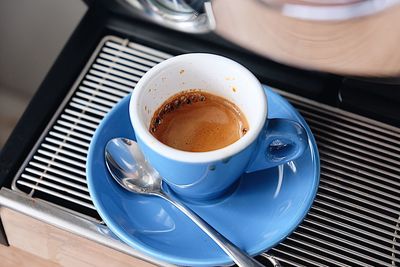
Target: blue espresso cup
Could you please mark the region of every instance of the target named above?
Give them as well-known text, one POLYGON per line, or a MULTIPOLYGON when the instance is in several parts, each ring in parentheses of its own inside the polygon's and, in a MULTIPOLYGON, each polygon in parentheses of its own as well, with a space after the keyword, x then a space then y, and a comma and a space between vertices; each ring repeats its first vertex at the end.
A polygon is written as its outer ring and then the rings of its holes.
POLYGON ((159 172, 163 179, 175 193, 186 198, 198 200, 204 200, 219 197, 231 187, 244 172, 253 172, 276 166, 295 159, 301 155, 307 146, 307 134, 301 125, 293 121, 282 119, 267 119, 267 97, 260 83, 252 73, 241 65, 225 57, 209 54, 196 53, 177 56, 164 61, 151 69, 138 82, 131 97, 129 110, 131 123, 136 135, 137 141, 147 161, 159 172), (237 105, 244 114, 249 124, 249 128, 246 134, 234 143, 220 149, 203 152, 187 152, 170 147, 157 140, 149 131, 150 123, 154 113, 167 99, 176 94, 189 89, 199 89, 223 97, 237 105))

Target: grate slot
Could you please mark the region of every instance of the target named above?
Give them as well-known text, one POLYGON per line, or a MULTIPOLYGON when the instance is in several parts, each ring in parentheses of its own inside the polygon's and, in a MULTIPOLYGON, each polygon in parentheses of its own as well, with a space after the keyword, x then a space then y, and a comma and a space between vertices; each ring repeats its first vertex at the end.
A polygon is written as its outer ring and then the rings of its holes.
MULTIPOLYGON (((117 65, 122 67, 125 66, 132 68, 130 71, 134 71, 136 73, 141 76, 150 69, 150 67, 135 63, 134 62, 123 59, 121 57, 117 57, 103 53, 100 53, 99 57, 103 59, 106 59, 112 61, 117 65)), ((100 62, 104 62, 103 60, 100 62)))
MULTIPOLYGON (((393 232, 385 231, 372 225, 362 224, 360 222, 356 222, 350 219, 349 221, 358 225, 358 227, 353 226, 347 223, 337 220, 337 215, 335 219, 328 217, 330 218, 315 213, 312 211, 308 214, 312 220, 307 219, 306 221, 311 223, 311 224, 319 222, 317 221, 322 221, 328 224, 332 224, 342 228, 354 231, 365 236, 371 237, 381 241, 389 243, 395 245, 400 245, 391 238, 393 232), (375 232, 379 232, 379 235, 373 233, 375 232), (363 230, 363 228, 367 228, 367 230, 363 230), (364 226, 362 227, 359 226, 364 226)), ((396 233, 395 237, 400 238, 396 233)), ((345 219, 339 216, 341 218, 345 219)))
MULTIPOLYGON (((341 178, 340 179, 338 175, 347 177, 351 178, 345 181, 350 182, 352 178, 356 181, 361 182, 364 184, 372 185, 376 188, 381 188, 382 190, 386 190, 390 191, 395 194, 398 192, 398 188, 395 187, 397 186, 389 186, 382 183, 382 181, 376 182, 375 180, 366 178, 359 175, 353 174, 344 170, 339 169, 331 166, 329 164, 325 164, 320 168, 325 171, 323 172, 327 175, 330 174, 334 179, 345 180, 341 178)), ((389 196, 394 197, 396 197, 390 193, 389 196)), ((326 163, 330 163, 327 160, 326 163)), ((389 183, 392 180, 388 180, 389 183)))
POLYGON ((41 154, 50 157, 54 159, 58 159, 58 160, 66 162, 72 165, 74 165, 83 169, 85 169, 85 164, 80 162, 78 162, 56 154, 53 154, 49 152, 39 149, 38 152, 38 154, 41 154))
MULTIPOLYGON (((335 221, 339 225, 344 222, 338 221, 341 220, 354 224, 358 225, 357 229, 367 228, 370 231, 375 231, 392 236, 392 229, 396 230, 400 230, 399 228, 390 224, 385 223, 368 216, 366 216, 360 213, 356 213, 347 209, 342 208, 343 213, 338 213, 330 209, 325 209, 317 204, 324 204, 324 201, 320 201, 312 207, 312 211, 310 211, 310 216, 317 216, 314 212, 322 213, 326 216, 330 216, 329 221, 335 221)), ((400 235, 394 232, 393 237, 400 238, 400 235)), ((318 214, 318 218, 322 218, 319 216, 318 214)))
POLYGON ((83 105, 83 106, 92 108, 92 109, 104 112, 103 114, 105 114, 110 111, 111 103, 107 107, 100 105, 97 104, 90 101, 90 100, 88 101, 75 97, 71 99, 73 100, 72 101, 79 104, 83 105))
POLYGON ((332 152, 344 157, 346 157, 344 156, 356 158, 362 162, 363 162, 367 164, 372 165, 378 168, 388 169, 389 173, 390 172, 400 173, 400 168, 393 166, 381 161, 381 159, 373 159, 373 157, 369 156, 368 156, 366 152, 360 152, 354 153, 350 150, 344 150, 337 146, 332 146, 325 143, 319 142, 318 145, 320 148, 320 150, 324 150, 326 153, 323 154, 332 154, 328 152, 332 152), (365 154, 365 156, 359 155, 361 154, 365 154))
MULTIPOLYGON (((323 256, 315 254, 316 253, 309 253, 309 252, 294 246, 292 246, 285 244, 281 244, 283 245, 281 246, 285 248, 285 250, 281 250, 277 249, 276 248, 272 249, 274 257, 275 257, 282 263, 288 263, 294 266, 329 266, 324 264, 323 263, 322 265, 321 260, 326 261, 330 260, 329 259, 323 256), (303 256, 296 254, 290 251, 293 251, 307 253, 308 257, 303 256), (318 256, 319 258, 319 262, 318 262, 314 260, 310 259, 310 257, 316 257, 318 256), (301 262, 301 264, 298 263, 301 262), (292 260, 287 260, 290 259, 292 260), (295 260, 297 261, 292 261, 295 260)), ((331 262, 339 265, 340 263, 336 261, 331 262)), ((263 255, 267 256, 266 254, 263 255)), ((285 266, 287 265, 282 265, 285 266)))
MULTIPOLYGON (((376 203, 372 201, 366 199, 349 193, 345 191, 344 193, 345 189, 340 190, 323 185, 319 186, 320 191, 329 194, 329 193, 335 195, 344 199, 349 199, 353 201, 352 204, 357 203, 367 204, 368 206, 380 209, 381 213, 391 214, 389 213, 397 214, 398 210, 393 209, 376 203)), ((326 181, 322 180, 320 181, 323 183, 326 181)), ((353 189, 352 191, 356 193, 353 189)))
POLYGON ((160 61, 167 59, 171 57, 172 56, 168 54, 160 51, 159 50, 155 50, 146 46, 144 46, 140 44, 132 42, 128 42, 128 47, 120 47, 120 49, 119 50, 128 52, 134 54, 142 55, 144 57, 148 57, 159 58, 160 61))
POLYGON ((85 142, 81 141, 69 136, 61 134, 59 134, 55 132, 51 131, 50 133, 49 131, 49 135, 59 138, 67 142, 73 143, 80 146, 88 148, 89 146, 89 144, 85 142))
MULTIPOLYGON (((386 201, 386 200, 379 197, 377 197, 374 195, 369 194, 354 188, 347 187, 344 189, 343 190, 343 185, 339 183, 336 183, 325 179, 320 181, 323 183, 329 186, 329 188, 333 190, 336 189, 346 191, 351 191, 349 192, 353 194, 353 193, 361 196, 365 199, 369 198, 370 199, 375 203, 380 202, 385 204, 390 205, 394 207, 398 207, 398 204, 391 201, 386 201)), ((362 200, 358 199, 356 200, 360 200, 361 201, 362 200)), ((396 210, 393 211, 396 212, 396 210)))
MULTIPOLYGON (((61 170, 60 169, 48 166, 35 162, 30 162, 30 166, 31 165, 40 169, 46 172, 47 173, 53 173, 59 175, 61 177, 77 181, 78 182, 87 184, 86 183, 86 179, 75 175, 76 174, 71 174, 61 170)), ((28 169, 29 169, 29 167, 25 168, 28 169)))
POLYGON ((73 135, 71 136, 75 136, 81 139, 83 139, 90 142, 91 138, 90 136, 84 135, 78 132, 58 126, 54 126, 54 130, 56 130, 65 134, 68 136, 73 135))
MULTIPOLYGON (((76 95, 82 99, 86 99, 86 100, 91 102, 92 103, 100 104, 104 106, 111 107, 113 107, 115 104, 115 102, 108 101, 100 98, 96 95, 86 95, 88 94, 78 92, 76 95)), ((106 112, 108 109, 108 108, 104 108, 106 112)))
POLYGON ((87 113, 91 113, 98 116, 103 117, 106 115, 106 112, 98 111, 98 110, 87 107, 86 106, 75 103, 70 103, 71 106, 81 110, 82 111, 87 113))
POLYGON ((91 121, 97 124, 98 124, 102 121, 101 120, 87 115, 82 113, 77 112, 67 108, 66 110, 65 108, 65 113, 73 115, 76 117, 84 119, 88 121, 91 121))
MULTIPOLYGON (((315 113, 303 110, 302 109, 302 113, 307 116, 307 121, 323 127, 326 126, 330 126, 334 131, 339 127, 344 130, 353 132, 363 136, 367 136, 373 139, 380 140, 380 143, 388 144, 388 142, 390 146, 398 146, 396 139, 385 135, 385 138, 383 138, 381 133, 376 133, 370 130, 372 129, 367 130, 363 128, 350 125, 351 124, 341 122, 335 119, 332 119, 328 117, 319 115, 315 113)), ((400 139, 400 136, 396 137, 400 139)))
MULTIPOLYGON (((306 256, 311 255, 315 257, 319 262, 319 257, 326 259, 332 260, 328 255, 334 256, 335 257, 333 261, 337 262, 338 266, 347 265, 346 261, 360 266, 372 266, 365 263, 357 259, 352 258, 343 253, 334 251, 335 250, 330 250, 326 248, 322 245, 318 246, 318 240, 314 240, 313 241, 311 237, 311 242, 304 240, 300 238, 293 239, 292 237, 288 237, 286 242, 281 245, 287 247, 286 243, 292 244, 292 248, 296 248, 298 251, 300 247, 306 256)), ((327 262, 324 264, 331 264, 327 260, 323 260, 327 262)), ((331 246, 334 247, 336 246, 331 246)))
MULTIPOLYGON (((294 97, 289 95, 288 97, 294 105, 299 107, 302 112, 306 111, 310 111, 312 113, 320 114, 326 117, 326 119, 331 119, 330 123, 333 121, 340 122, 344 122, 349 125, 366 129, 369 131, 378 133, 388 137, 390 139, 398 140, 400 137, 400 132, 399 128, 398 128, 385 124, 360 116, 351 113, 327 106, 320 110, 321 104, 311 100, 294 96, 294 97)), ((394 144, 399 147, 399 143, 395 141, 394 144)), ((307 118, 308 121, 307 113, 305 114, 307 118)))
MULTIPOLYGON (((130 91, 126 91, 119 88, 113 88, 87 81, 84 81, 83 84, 89 87, 103 91, 107 93, 112 93, 118 96, 123 97, 127 95, 127 92, 129 93, 130 91)), ((132 86, 135 85, 137 84, 132 84, 132 86)))
POLYGON ((126 74, 124 78, 118 77, 118 75, 110 75, 119 73, 121 77, 124 73, 113 70, 112 69, 113 73, 108 73, 102 72, 92 69, 87 76, 87 79, 93 81, 97 81, 101 80, 99 79, 100 77, 103 81, 112 81, 116 83, 121 85, 132 86, 132 80, 137 81, 138 81, 137 77, 133 76, 131 76, 131 80, 129 80, 126 74), (93 74, 94 75, 90 75, 90 74, 93 74))
MULTIPOLYGON (((79 189, 83 191, 88 192, 88 190, 86 186, 82 186, 76 183, 71 182, 64 178, 64 179, 56 177, 45 172, 41 172, 33 169, 31 168, 26 168, 26 172, 37 175, 38 176, 41 178, 47 178, 56 182, 63 184, 79 189)), ((81 179, 78 181, 86 185, 86 181, 82 179, 81 179)), ((74 179, 76 182, 77 180, 76 178, 76 180, 74 179)))
POLYGON ((140 47, 139 44, 135 44, 131 43, 130 42, 129 47, 123 46, 119 44, 111 42, 106 42, 106 46, 113 48, 116 50, 127 53, 128 54, 139 56, 141 58, 147 59, 158 63, 170 57, 171 57, 171 55, 157 51, 151 50, 150 51, 147 47, 143 46, 140 47))
MULTIPOLYGON (((139 77, 143 76, 145 72, 141 71, 135 69, 130 67, 129 65, 127 66, 123 65, 113 62, 103 59, 97 59, 96 62, 103 65, 107 67, 113 68, 127 73, 132 74, 139 77)), ((146 68, 145 71, 146 71, 150 68, 146 68)))
MULTIPOLYGON (((332 265, 333 264, 337 266, 344 266, 343 263, 324 256, 313 252, 306 249, 305 248, 287 244, 288 242, 287 243, 283 243, 277 248, 272 249, 274 252, 278 252, 300 260, 308 264, 304 266, 308 266, 311 264, 317 266, 328 266, 332 265), (295 251, 306 255, 308 256, 302 256, 287 252, 288 248, 291 251, 295 251), (322 260, 327 263, 325 264, 320 262, 322 260), (311 260, 310 257, 312 257, 317 260, 311 260), (278 249, 281 247, 282 247, 282 249, 278 249), (331 264, 329 265, 325 265, 327 264, 331 264)), ((297 266, 297 262, 293 264, 295 264, 295 266, 297 266)))
MULTIPOLYGON (((96 124, 91 123, 84 120, 82 118, 69 116, 69 115, 64 114, 60 116, 62 117, 61 118, 75 123, 74 125, 80 124, 87 127, 94 129, 96 129, 98 125, 96 124)), ((87 132, 90 134, 91 134, 91 132, 87 132)), ((83 129, 85 128, 80 128, 83 129)))
POLYGON ((354 171, 356 167, 359 169, 364 170, 369 174, 374 174, 379 175, 378 178, 381 175, 385 175, 388 179, 392 178, 392 180, 397 181, 399 180, 399 176, 395 173, 391 172, 381 169, 375 167, 356 160, 352 158, 347 158, 337 154, 329 152, 323 149, 320 149, 321 155, 321 160, 332 159, 337 162, 342 162, 347 164, 347 166, 352 166, 354 171))
MULTIPOLYGON (((277 91, 288 99, 299 111, 310 125, 319 147, 321 160, 321 183, 316 199, 307 217, 294 233, 268 253, 273 255, 286 266, 393 266, 400 265, 400 156, 400 129, 347 112, 334 108, 282 91, 277 91)), ((92 218, 99 219, 88 193, 85 174, 86 157, 90 141, 101 120, 114 105, 131 92, 142 75, 153 66, 172 56, 155 49, 109 35, 101 42, 76 83, 43 134, 13 182, 13 189, 23 192, 34 198, 38 198, 92 218)), ((262 253, 258 258, 265 262, 267 255, 262 253)))
POLYGON ((101 97, 108 100, 115 102, 114 103, 119 101, 123 98, 121 97, 113 96, 109 94, 103 93, 99 91, 96 91, 96 90, 83 87, 79 88, 84 92, 91 94, 93 96, 101 97))
MULTIPOLYGON (((372 192, 372 194, 379 194, 381 198, 382 197, 387 198, 385 197, 392 199, 396 201, 400 201, 400 197, 393 195, 388 194, 386 193, 388 192, 377 189, 377 188, 382 187, 387 190, 396 192, 396 190, 387 186, 382 185, 374 182, 366 181, 366 184, 370 184, 371 183, 375 186, 373 187, 359 183, 359 182, 342 178, 336 175, 331 173, 331 172, 335 173, 335 170, 331 170, 327 168, 323 168, 324 176, 333 180, 334 180, 344 184, 342 184, 337 185, 340 187, 346 184, 355 188, 360 188, 366 191, 372 192)), ((395 206, 399 205, 396 202, 395 206)))
MULTIPOLYGON (((316 249, 322 252, 327 255, 335 254, 339 257, 343 257, 346 255, 350 255, 346 257, 350 261, 354 260, 349 257, 351 255, 352 257, 356 256, 360 259, 364 259, 369 261, 374 264, 380 264, 386 266, 390 266, 390 264, 375 257, 369 256, 373 251, 366 249, 363 254, 355 250, 362 246, 357 243, 355 247, 353 241, 346 244, 341 245, 337 244, 337 238, 333 239, 329 239, 330 236, 321 231, 317 231, 319 237, 316 237, 310 234, 305 231, 302 232, 295 232, 296 240, 289 238, 287 239, 294 241, 299 242, 300 237, 306 239, 304 240, 309 240, 309 243, 303 242, 303 244, 308 244, 311 248, 316 249), (346 247, 346 245, 352 245, 351 248, 346 247), (326 239, 322 239, 323 236, 326 239), (316 243, 319 246, 315 246, 316 243)), ((301 229, 309 230, 311 229, 300 225, 301 229)), ((365 265, 365 263, 360 262, 360 265, 365 265)))
POLYGON ((64 154, 70 157, 75 158, 77 159, 85 162, 86 161, 86 157, 80 156, 79 154, 73 153, 69 151, 64 148, 58 148, 48 144, 41 144, 42 147, 52 151, 56 153, 57 154, 64 154))
POLYGON ((116 70, 117 69, 110 69, 107 67, 101 65, 95 64, 93 64, 93 70, 89 71, 91 73, 97 73, 95 74, 102 77, 105 79, 110 79, 107 77, 111 76, 114 77, 119 80, 123 78, 124 80, 125 78, 125 82, 120 82, 127 85, 137 84, 135 82, 139 81, 140 77, 128 74, 128 73, 116 70), (104 71, 103 72, 103 74, 99 75, 100 72, 96 70, 104 71))
MULTIPOLYGON (((73 124, 73 123, 62 120, 58 120, 57 123, 60 125, 67 127, 72 131, 77 130, 83 133, 89 134, 90 136, 94 134, 94 130, 91 130, 84 127, 78 126, 77 124, 73 124)), ((56 127, 58 126, 53 126, 56 127)))
POLYGON ((76 169, 64 164, 56 162, 56 161, 48 159, 38 156, 34 156, 34 159, 40 162, 48 164, 49 166, 53 165, 52 166, 58 167, 65 170, 82 176, 85 177, 85 172, 81 170, 76 169))
POLYGON ((383 184, 383 185, 388 184, 387 186, 393 186, 393 190, 394 188, 397 192, 397 188, 399 188, 400 183, 374 173, 369 172, 362 169, 357 169, 353 168, 349 165, 346 165, 340 162, 328 158, 324 158, 320 160, 323 164, 323 168, 329 168, 334 169, 335 172, 347 172, 346 176, 350 178, 351 179, 358 179, 354 177, 358 177, 360 179, 365 179, 371 183, 372 182, 377 181, 383 184))
MULTIPOLYGON (((399 221, 397 219, 375 211, 374 209, 366 208, 362 206, 346 201, 339 199, 324 193, 318 193, 318 196, 326 200, 322 202, 319 198, 315 200, 316 203, 320 203, 325 205, 339 210, 343 210, 343 212, 347 212, 350 214, 357 214, 362 219, 367 219, 372 218, 371 221, 382 223, 388 225, 386 222, 387 221, 394 223, 396 223, 399 221), (376 219, 367 215, 358 212, 356 211, 361 211, 376 217, 376 219), (328 201, 334 202, 330 204, 328 201)), ((392 226, 392 227, 397 229, 397 227, 392 226)))
POLYGON ((65 187, 58 185, 55 183, 50 182, 43 179, 40 179, 26 174, 22 174, 22 178, 24 178, 28 180, 36 183, 36 185, 46 186, 47 187, 54 190, 58 190, 80 198, 85 199, 90 201, 90 196, 87 194, 83 194, 65 187))
MULTIPOLYGON (((342 242, 348 245, 350 244, 355 245, 357 244, 353 243, 349 243, 351 239, 363 242, 369 246, 363 246, 358 243, 359 248, 363 248, 366 250, 370 249, 367 247, 376 247, 376 249, 380 249, 384 250, 389 251, 395 254, 400 253, 392 247, 387 244, 388 243, 391 245, 398 245, 398 243, 391 240, 384 239, 380 237, 375 236, 378 240, 383 241, 384 244, 373 241, 371 239, 367 239, 353 234, 349 231, 345 231, 327 224, 320 223, 314 220, 306 219, 305 222, 316 227, 325 229, 329 228, 330 231, 337 233, 335 235, 324 233, 321 234, 321 232, 312 228, 309 228, 303 225, 302 227, 317 234, 324 235, 334 240, 342 242), (338 235, 347 237, 347 239, 339 238, 338 235)), ((385 257, 388 255, 379 253, 375 250, 371 250, 371 253, 375 253, 381 256, 385 257)), ((352 228, 345 228, 349 230, 352 228)))
POLYGON ((87 203, 73 197, 47 189, 39 186, 35 184, 33 184, 20 180, 16 182, 18 183, 32 189, 46 193, 52 196, 58 197, 58 198, 70 201, 70 202, 95 210, 95 207, 91 204, 87 203))
POLYGON ((368 150, 372 152, 378 152, 384 155, 386 154, 396 158, 399 152, 397 148, 388 145, 374 139, 370 139, 364 140, 358 135, 353 133, 347 134, 343 134, 346 132, 342 130, 338 131, 337 128, 335 132, 334 128, 316 126, 310 121, 310 127, 315 131, 317 135, 321 134, 331 137, 329 138, 340 140, 351 144, 356 145, 361 148, 368 150), (368 143, 364 141, 370 141, 373 140, 373 142, 368 143), (384 146, 386 148, 380 148, 384 146))
MULTIPOLYGON (((362 258, 364 253, 370 256, 368 259, 380 264, 384 264, 384 260, 394 261, 398 262, 400 261, 389 253, 384 253, 379 251, 378 248, 371 248, 370 246, 362 245, 358 242, 351 241, 348 237, 345 239, 337 235, 333 235, 308 226, 302 225, 301 228, 305 230, 311 234, 307 237, 317 240, 315 236, 311 237, 311 235, 316 235, 321 238, 323 237, 324 243, 322 244, 330 246, 333 244, 335 245, 334 248, 338 250, 342 250, 344 252, 349 253, 349 255, 356 255, 362 258), (349 249, 350 245, 353 249, 349 249), (358 252, 358 251, 362 251, 363 253, 358 252)), ((304 236, 308 235, 302 234, 304 236)))
POLYGON ((390 163, 390 166, 399 166, 399 161, 395 159, 391 158, 391 156, 396 154, 392 154, 388 155, 387 153, 383 154, 368 153, 370 152, 364 148, 359 147, 357 146, 353 143, 346 143, 342 141, 338 140, 333 140, 333 139, 320 134, 315 132, 314 135, 318 140, 319 146, 329 145, 338 149, 340 148, 342 150, 347 150, 348 152, 353 151, 357 153, 357 154, 361 154, 369 158, 373 158, 378 160, 379 164, 389 165, 390 163))
POLYGON ((121 52, 117 50, 108 48, 103 48, 102 51, 120 58, 123 58, 131 61, 132 62, 137 62, 143 65, 145 65, 149 67, 152 67, 156 65, 158 61, 157 62, 151 61, 135 56, 131 55, 127 53, 121 52))
MULTIPOLYGON (((124 85, 111 81, 106 80, 107 77, 99 78, 91 75, 87 75, 86 78, 86 79, 90 80, 94 82, 100 83, 104 85, 110 86, 112 88, 119 89, 119 90, 128 92, 132 89, 129 87, 124 85)), ((131 87, 131 84, 130 85, 131 87)))

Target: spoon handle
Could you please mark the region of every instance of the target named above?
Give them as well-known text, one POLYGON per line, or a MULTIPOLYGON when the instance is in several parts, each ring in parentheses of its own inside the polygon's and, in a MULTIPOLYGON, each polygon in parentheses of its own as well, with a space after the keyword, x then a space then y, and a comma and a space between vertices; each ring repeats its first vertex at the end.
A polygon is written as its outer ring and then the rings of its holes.
MULTIPOLYGON (((220 246, 233 260, 239 267, 250 267, 265 266, 260 263, 254 259, 245 254, 245 253, 226 238, 205 221, 193 211, 182 203, 182 202, 174 198, 168 194, 164 192, 160 192, 159 196, 163 198, 172 204, 176 207, 186 215, 198 226, 220 246)), ((280 267, 279 262, 273 258, 268 260, 270 260, 274 267, 280 267)))

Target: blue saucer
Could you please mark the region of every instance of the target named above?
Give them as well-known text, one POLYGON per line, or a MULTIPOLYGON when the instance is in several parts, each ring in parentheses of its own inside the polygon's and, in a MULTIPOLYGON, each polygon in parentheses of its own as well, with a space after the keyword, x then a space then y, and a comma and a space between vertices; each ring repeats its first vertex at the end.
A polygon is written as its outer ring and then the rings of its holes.
MULTIPOLYGON (((129 95, 115 106, 98 127, 89 148, 87 167, 87 178, 90 195, 98 212, 111 231, 122 240, 134 248, 161 260, 180 265, 199 266, 210 265, 214 266, 232 264, 231 260, 216 244, 182 213, 163 199, 133 194, 122 189, 112 178, 107 171, 104 160, 104 149, 107 141, 115 137, 125 137, 135 140, 135 135, 131 127, 128 111, 129 95)), ((265 88, 268 95, 269 118, 289 118, 300 122, 308 132, 310 146, 300 158, 282 166, 242 176, 234 192, 222 200, 206 204, 188 203, 186 204, 231 241, 251 255, 255 255, 272 248, 292 233, 301 222, 310 208, 316 194, 319 182, 319 158, 316 143, 308 126, 295 109, 283 98, 269 89, 265 88)))

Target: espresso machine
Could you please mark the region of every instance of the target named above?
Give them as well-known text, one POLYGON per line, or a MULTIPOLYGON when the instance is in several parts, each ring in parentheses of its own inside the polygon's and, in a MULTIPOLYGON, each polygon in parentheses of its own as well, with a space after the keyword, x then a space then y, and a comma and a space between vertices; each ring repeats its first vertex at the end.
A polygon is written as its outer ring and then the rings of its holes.
POLYGON ((338 106, 373 116, 398 125, 396 110, 399 100, 396 91, 400 71, 398 45, 400 34, 397 27, 400 8, 397 0, 365 0, 331 0, 327 1, 289 0, 231 1, 222 0, 206 1, 124 1, 105 1, 111 11, 121 16, 133 17, 177 31, 188 34, 193 37, 236 48, 269 61, 312 73, 317 76, 328 76, 333 79, 330 83, 334 86, 323 93, 310 88, 305 96, 313 98, 312 95, 318 94, 318 98, 327 100, 329 94, 334 94, 336 99, 329 98, 330 105, 334 101, 338 106), (333 80, 340 81, 340 86, 333 85, 333 80))
MULTIPOLYGON (((300 225, 290 235, 268 251, 257 256, 257 260, 269 267, 271 258, 284 266, 396 266, 400 264, 400 227, 400 48, 400 0, 183 0, 85 0, 88 9, 45 78, 0 154, 0 206, 107 247, 148 263, 163 266, 169 264, 144 254, 120 242, 99 216, 87 190, 85 171, 86 155, 94 130, 113 105, 130 93, 126 86, 136 83, 147 69, 140 55, 146 54, 148 59, 166 59, 175 55, 199 52, 217 54, 233 59, 246 67, 264 84, 288 100, 300 113, 308 123, 317 141, 321 163, 320 184, 312 207, 300 225), (96 90, 103 92, 97 96, 89 95, 96 90)), ((2 244, 28 249, 42 246, 33 239, 31 245, 24 247, 12 233, 7 213, 0 213, 3 224, 0 239, 2 244)))

